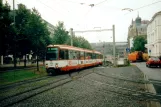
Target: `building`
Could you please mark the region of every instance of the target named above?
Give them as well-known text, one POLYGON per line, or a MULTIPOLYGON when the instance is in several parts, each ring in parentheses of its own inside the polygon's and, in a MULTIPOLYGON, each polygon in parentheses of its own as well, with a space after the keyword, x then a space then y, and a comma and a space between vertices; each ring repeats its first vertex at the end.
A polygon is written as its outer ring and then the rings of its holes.
POLYGON ((147 30, 147 45, 146 43, 145 47, 148 48, 148 54, 149 56, 153 56, 157 57, 161 56, 161 11, 160 11, 155 14, 154 15, 148 25, 147 30))
POLYGON ((143 20, 139 17, 139 13, 137 17, 134 22, 132 18, 132 20, 131 24, 128 29, 128 39, 127 37, 128 43, 128 47, 131 48, 133 47, 133 39, 137 36, 142 36, 146 38, 148 37, 146 37, 147 33, 147 26, 149 22, 148 20, 143 20))
POLYGON ((48 30, 50 33, 50 37, 52 37, 54 33, 54 25, 53 25, 45 20, 42 21, 45 22, 47 25, 48 30))
MULTIPOLYGON (((98 43, 91 43, 91 45, 93 49, 102 53, 106 55, 107 56, 112 56, 113 54, 113 42, 102 42, 98 43)), ((116 56, 123 57, 124 57, 125 50, 128 46, 128 43, 126 42, 117 42, 115 43, 116 49, 116 56)))

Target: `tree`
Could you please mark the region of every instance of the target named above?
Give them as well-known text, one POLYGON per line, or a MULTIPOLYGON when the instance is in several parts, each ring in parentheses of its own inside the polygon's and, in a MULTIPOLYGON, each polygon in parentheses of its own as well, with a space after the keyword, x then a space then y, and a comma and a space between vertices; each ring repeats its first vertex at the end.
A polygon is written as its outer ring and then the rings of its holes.
POLYGON ((12 37, 12 26, 11 28, 12 21, 10 15, 10 7, 6 2, 5 6, 2 2, 2 0, 0 2, 0 33, 1 31, 0 38, 0 55, 4 55, 9 54, 9 50, 11 49, 10 47, 12 43, 13 38, 12 37))
MULTIPOLYGON (((31 46, 30 50, 32 50, 35 54, 36 52, 37 57, 41 55, 44 58, 46 46, 50 44, 51 43, 50 40, 49 36, 50 34, 47 28, 47 27, 46 23, 44 23, 38 11, 34 8, 33 8, 27 23, 26 22, 25 30, 26 28, 25 33, 28 37, 29 43, 30 41, 31 46)), ((38 57, 37 59, 37 67, 38 65, 38 57)))
POLYGON ((50 35, 49 31, 48 31, 46 23, 44 23, 41 17, 41 16, 38 11, 34 8, 31 10, 26 8, 26 6, 22 4, 20 4, 19 3, 18 8, 16 11, 16 15, 15 19, 16 23, 15 25, 16 39, 17 49, 18 53, 21 53, 21 57, 23 55, 25 55, 24 66, 26 66, 26 54, 29 54, 31 50, 35 53, 34 54, 38 55, 39 52, 41 56, 44 57, 44 53, 47 45, 51 43, 49 35, 50 35))
POLYGON ((26 27, 25 33, 28 35, 28 40, 30 41, 31 45, 31 50, 33 50, 33 52, 37 52, 37 50, 43 50, 45 49, 47 45, 51 43, 50 40, 49 34, 50 36, 50 34, 47 28, 47 26, 45 22, 44 23, 38 11, 34 8, 33 8, 30 16, 28 22, 27 22, 25 27, 26 27))
POLYGON ((73 46, 82 48, 91 49, 92 49, 92 48, 89 42, 84 38, 79 36, 77 37, 78 36, 74 36, 71 38, 71 37, 67 31, 66 30, 64 26, 64 23, 59 21, 58 23, 54 28, 54 32, 52 42, 54 44, 62 44, 71 45, 71 40, 72 38, 73 40, 73 46))
POLYGON ((134 45, 133 50, 136 51, 140 51, 144 52, 145 50, 145 44, 147 43, 146 39, 142 36, 138 36, 134 38, 134 42, 133 47, 134 45))
MULTIPOLYGON (((26 24, 27 24, 29 20, 31 15, 31 11, 28 9, 27 9, 25 5, 21 4, 20 5, 19 3, 18 8, 16 11, 15 21, 16 37, 16 44, 18 47, 16 51, 19 51, 17 52, 21 54, 19 55, 25 55, 30 52, 31 48, 31 43, 28 37, 28 34, 26 32, 27 28, 26 30, 26 24), (27 44, 29 45, 26 45, 27 44)), ((25 67, 26 65, 26 60, 24 60, 25 62, 25 67)))
POLYGON ((78 37, 78 41, 80 42, 77 42, 81 45, 78 45, 82 48, 88 49, 92 49, 92 48, 89 42, 83 37, 78 37))
POLYGON ((53 38, 52 40, 53 44, 67 44, 70 42, 68 42, 70 38, 70 37, 64 26, 64 23, 59 21, 57 25, 54 27, 54 31, 53 38))

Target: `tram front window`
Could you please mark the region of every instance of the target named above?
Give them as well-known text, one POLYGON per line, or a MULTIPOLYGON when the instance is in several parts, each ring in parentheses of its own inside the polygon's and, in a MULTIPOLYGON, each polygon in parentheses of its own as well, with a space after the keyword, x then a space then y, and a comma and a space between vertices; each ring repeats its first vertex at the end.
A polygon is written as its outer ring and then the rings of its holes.
POLYGON ((47 48, 46 56, 46 60, 57 60, 58 58, 58 48, 47 48))

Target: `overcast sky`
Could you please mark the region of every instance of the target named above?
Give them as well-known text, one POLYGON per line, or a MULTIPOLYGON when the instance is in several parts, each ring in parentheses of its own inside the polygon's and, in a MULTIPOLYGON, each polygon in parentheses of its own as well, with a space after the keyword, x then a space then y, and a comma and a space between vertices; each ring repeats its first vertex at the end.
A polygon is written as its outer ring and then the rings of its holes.
MULTIPOLYGON (((88 30, 97 29, 111 29, 113 24, 115 24, 116 30, 116 41, 127 41, 128 26, 131 24, 131 20, 136 18, 139 11, 139 16, 144 20, 151 20, 152 17, 156 12, 161 11, 161 2, 139 9, 136 8, 138 8, 161 0, 15 0, 15 5, 21 3, 25 4, 30 9, 34 7, 39 11, 43 19, 44 19, 54 25, 56 25, 58 21, 63 21, 67 30, 71 29, 72 28, 76 31, 88 30), (134 10, 135 11, 129 12, 128 10, 122 11, 123 8, 130 8, 134 10), (95 4, 95 6, 90 8, 89 4, 95 4)), ((76 33, 77 36, 83 36, 90 42, 100 42, 98 41, 112 42, 112 32, 110 31, 105 31, 107 32, 103 32, 81 33, 76 33)), ((12 4, 12 0, 6 0, 11 4, 12 4)))

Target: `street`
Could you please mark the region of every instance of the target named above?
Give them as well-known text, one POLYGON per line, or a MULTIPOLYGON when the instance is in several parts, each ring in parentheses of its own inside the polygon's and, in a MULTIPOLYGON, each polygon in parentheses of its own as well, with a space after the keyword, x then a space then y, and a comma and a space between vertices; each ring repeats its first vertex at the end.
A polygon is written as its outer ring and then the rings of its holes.
POLYGON ((138 63, 131 63, 137 66, 140 70, 144 72, 144 74, 148 76, 148 78, 152 80, 156 80, 161 81, 161 68, 157 68, 153 67, 155 68, 150 68, 146 67, 146 66, 145 62, 142 62, 138 63))
POLYGON ((139 63, 132 63, 135 65, 147 76, 149 80, 153 85, 155 89, 156 93, 160 94, 161 96, 161 68, 155 68, 157 67, 150 68, 146 67, 146 66, 145 62, 141 62, 139 63))

